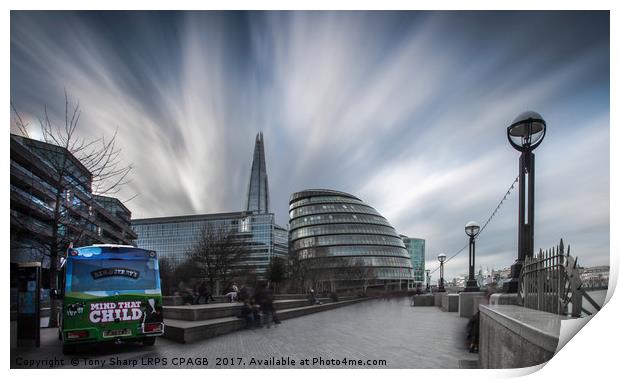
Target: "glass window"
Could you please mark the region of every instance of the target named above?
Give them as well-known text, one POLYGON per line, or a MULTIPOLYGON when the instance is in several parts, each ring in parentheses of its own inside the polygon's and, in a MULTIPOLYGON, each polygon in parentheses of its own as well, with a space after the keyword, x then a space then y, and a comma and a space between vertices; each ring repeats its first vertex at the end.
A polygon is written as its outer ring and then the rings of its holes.
POLYGON ((142 260, 116 259, 97 259, 89 260, 77 259, 72 261, 71 284, 71 291, 79 292, 94 291, 137 290, 156 289, 157 264, 154 259, 142 260))

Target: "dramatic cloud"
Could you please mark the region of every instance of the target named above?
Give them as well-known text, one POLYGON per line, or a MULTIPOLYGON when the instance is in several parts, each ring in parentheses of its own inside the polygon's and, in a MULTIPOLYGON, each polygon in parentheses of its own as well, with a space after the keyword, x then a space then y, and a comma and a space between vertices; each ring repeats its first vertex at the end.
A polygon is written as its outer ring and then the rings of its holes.
MULTIPOLYGON (((289 194, 305 188, 333 188, 353 193, 380 210, 401 233, 427 239, 427 266, 434 268, 437 253, 453 254, 467 242, 463 227, 471 219, 484 223, 517 175, 518 153, 506 142, 506 126, 521 111, 534 108, 548 120, 548 135, 536 152, 536 248, 549 248, 563 237, 586 266, 609 263, 609 13, 603 12, 306 12, 13 12, 11 18, 11 98, 31 124, 32 133, 45 104, 56 121, 62 121, 64 88, 82 107, 81 133, 88 138, 118 131, 124 160, 136 166, 131 183, 121 192, 121 199, 139 193, 128 205, 136 218, 240 210, 244 203, 255 133, 264 132, 273 209, 280 224, 286 224, 289 194)), ((510 266, 516 256, 516 193, 514 189, 479 239, 477 265, 497 268, 510 266)), ((466 272, 466 253, 448 263, 447 277, 466 272)))

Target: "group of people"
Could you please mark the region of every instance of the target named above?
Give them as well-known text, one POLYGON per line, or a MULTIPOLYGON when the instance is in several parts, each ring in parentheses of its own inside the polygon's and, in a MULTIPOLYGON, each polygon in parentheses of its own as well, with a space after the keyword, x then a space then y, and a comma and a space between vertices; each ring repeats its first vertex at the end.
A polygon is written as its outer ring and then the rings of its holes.
POLYGON ((183 304, 200 304, 200 300, 204 298, 204 303, 208 304, 210 300, 214 302, 215 300, 212 295, 212 291, 210 287, 205 280, 200 282, 196 281, 193 286, 188 285, 181 281, 176 292, 175 291, 175 296, 180 296, 183 300, 183 304))
POLYGON ((247 328, 263 327, 265 325, 269 328, 271 327, 271 323, 280 324, 281 322, 277 316, 274 304, 273 293, 266 283, 262 282, 260 284, 252 297, 248 288, 244 287, 239 291, 239 300, 243 302, 243 303, 239 317, 245 319, 247 324, 247 328))

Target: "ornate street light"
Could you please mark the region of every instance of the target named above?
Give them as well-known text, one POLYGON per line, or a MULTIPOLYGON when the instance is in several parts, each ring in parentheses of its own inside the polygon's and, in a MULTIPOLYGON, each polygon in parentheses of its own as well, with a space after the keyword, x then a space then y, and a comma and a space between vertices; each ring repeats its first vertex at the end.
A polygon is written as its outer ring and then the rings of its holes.
POLYGON ((476 221, 471 221, 466 224, 465 229, 466 234, 469 236, 469 277, 464 292, 479 292, 480 290, 477 281, 474 276, 475 258, 475 239, 478 234, 480 230, 480 226, 476 221))
POLYGON ((427 269, 426 272, 426 288, 427 292, 430 292, 430 269, 427 269))
POLYGON ((546 123, 539 113, 532 111, 526 111, 517 116, 507 130, 507 136, 510 144, 521 153, 519 161, 519 197, 518 252, 517 259, 511 267, 511 279, 504 284, 504 288, 509 292, 518 292, 518 280, 525 257, 532 257, 534 248, 534 157, 533 150, 540 145, 546 134, 546 123))
POLYGON ((437 292, 445 292, 444 283, 444 263, 446 259, 446 255, 442 253, 438 255, 438 259, 440 263, 440 275, 439 284, 437 292))

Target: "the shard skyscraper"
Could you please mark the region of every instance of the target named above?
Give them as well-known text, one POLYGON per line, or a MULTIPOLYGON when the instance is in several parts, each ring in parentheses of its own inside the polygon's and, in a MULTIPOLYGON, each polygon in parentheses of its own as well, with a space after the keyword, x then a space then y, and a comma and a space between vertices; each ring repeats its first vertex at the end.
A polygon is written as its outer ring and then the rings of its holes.
POLYGON ((247 212, 269 213, 269 201, 270 203, 267 173, 265 158, 264 147, 264 142, 262 132, 259 132, 256 137, 253 159, 247 194, 246 204, 245 208, 247 212))

